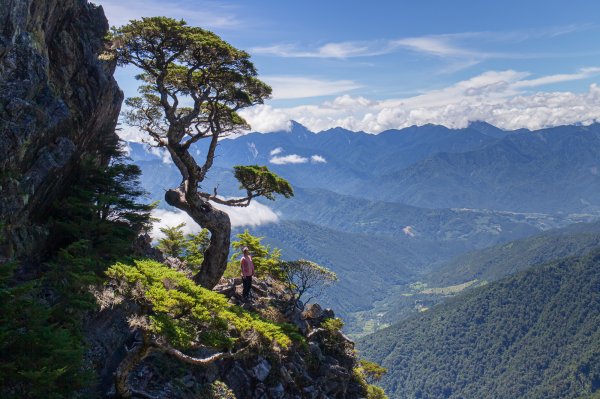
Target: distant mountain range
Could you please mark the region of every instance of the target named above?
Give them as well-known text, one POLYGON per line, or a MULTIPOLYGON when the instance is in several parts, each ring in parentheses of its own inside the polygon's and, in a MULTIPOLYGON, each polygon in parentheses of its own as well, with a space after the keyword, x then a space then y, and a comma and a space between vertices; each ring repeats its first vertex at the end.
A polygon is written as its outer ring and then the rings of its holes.
MULTIPOLYGON (((297 194, 291 200, 261 201, 280 215, 280 223, 249 228, 251 233, 265 237, 265 242, 282 249, 286 258, 303 257, 317 261, 338 273, 340 281, 323 302, 340 310, 348 319, 350 330, 361 323, 362 313, 380 308, 373 303, 389 304, 407 284, 420 280, 458 255, 584 221, 592 221, 600 215, 600 123, 589 126, 566 126, 536 131, 523 130, 508 132, 479 121, 464 129, 454 129, 433 125, 386 131, 377 135, 349 131, 341 128, 315 133, 294 122, 290 131, 265 134, 255 133, 220 141, 214 165, 202 188, 209 191, 216 187, 222 196, 240 195, 230 167, 237 164, 264 164, 291 182, 297 194)), ((154 199, 162 200, 165 189, 178 185, 180 177, 174 166, 155 148, 151 154, 143 144, 129 143, 131 159, 143 169, 142 183, 154 199)), ((204 153, 200 144, 195 150, 198 157, 204 153)), ((441 273, 453 275, 453 269, 441 273)))
POLYGON ((564 259, 544 266, 538 266, 516 275, 468 292, 426 312, 382 330, 359 341, 359 351, 366 357, 381 364, 389 370, 381 382, 390 398, 595 398, 600 393, 600 251, 596 250, 589 255, 564 259))
MULTIPOLYGON (((253 133, 220 142, 214 172, 206 183, 208 189, 217 184, 223 193, 232 194, 236 192, 236 182, 220 180, 234 164, 265 164, 297 187, 326 189, 338 193, 379 201, 397 202, 424 208, 478 208, 522 212, 567 213, 596 212, 600 210, 600 124, 585 126, 565 126, 535 131, 521 130, 508 133, 484 123, 475 123, 464 129, 449 129, 442 126, 432 125, 387 131, 376 135, 349 131, 339 128, 314 134, 295 122, 290 131, 265 134, 253 133)), ((135 162, 160 162, 157 157, 149 155, 141 144, 131 143, 131 156, 135 162)), ((199 145, 197 154, 202 154, 203 148, 199 145)))

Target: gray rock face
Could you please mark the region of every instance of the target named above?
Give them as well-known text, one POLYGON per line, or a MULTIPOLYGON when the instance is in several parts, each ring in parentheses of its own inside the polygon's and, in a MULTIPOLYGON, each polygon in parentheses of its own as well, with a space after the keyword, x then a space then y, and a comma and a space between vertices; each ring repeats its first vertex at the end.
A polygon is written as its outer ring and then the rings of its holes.
POLYGON ((44 238, 43 229, 35 224, 41 225, 50 205, 64 193, 72 166, 84 154, 94 154, 98 143, 117 139, 114 131, 123 96, 112 75, 115 65, 99 59, 108 25, 102 9, 83 0, 0 0, 0 20, 3 26, 0 32, 0 171, 0 221, 9 226, 8 235, 9 247, 1 249, 16 255, 27 253, 44 238))
POLYGON ((262 382, 266 379, 269 374, 271 367, 270 363, 268 361, 261 357, 257 358, 258 362, 252 369, 252 373, 256 379, 257 379, 262 382))

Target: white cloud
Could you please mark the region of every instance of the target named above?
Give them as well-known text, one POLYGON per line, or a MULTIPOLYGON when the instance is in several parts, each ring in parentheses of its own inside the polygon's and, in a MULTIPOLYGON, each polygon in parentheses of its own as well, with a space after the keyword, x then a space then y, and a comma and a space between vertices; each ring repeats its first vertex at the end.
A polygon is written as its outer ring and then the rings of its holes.
POLYGON ((273 88, 273 99, 292 99, 312 97, 325 96, 342 93, 362 87, 362 86, 350 80, 339 80, 331 81, 308 77, 286 76, 265 76, 261 78, 273 88))
POLYGON ((308 158, 300 156, 296 154, 290 154, 292 155, 280 156, 276 156, 272 157, 269 161, 270 163, 279 165, 292 164, 297 164, 306 163, 308 162, 308 158))
MULTIPOLYGON (((248 207, 228 207, 223 205, 213 204, 213 206, 225 212, 229 215, 232 227, 257 226, 268 223, 274 223, 278 222, 279 218, 269 207, 254 200, 248 207)), ((174 212, 162 209, 156 209, 152 211, 152 216, 160 220, 153 224, 151 235, 154 241, 164 236, 160 231, 160 227, 173 227, 181 223, 186 223, 183 228, 184 234, 194 234, 202 229, 188 214, 182 211, 178 211, 174 212)))
POLYGON ((278 147, 270 151, 270 155, 273 156, 277 155, 283 152, 283 148, 282 147, 278 147))
POLYGON ((415 235, 414 228, 411 226, 407 226, 402 229, 402 230, 404 233, 406 235, 410 237, 415 237, 415 235))
POLYGON ((384 130, 433 123, 455 128, 466 127, 470 121, 483 120, 505 129, 529 128, 536 129, 557 125, 578 123, 589 124, 600 119, 600 89, 597 84, 592 84, 587 92, 580 93, 566 92, 531 92, 531 88, 562 81, 584 79, 600 74, 600 67, 583 68, 575 73, 560 74, 531 78, 531 73, 511 70, 486 72, 444 88, 428 91, 416 96, 378 101, 346 95, 315 105, 306 105, 287 108, 274 108, 269 105, 258 106, 244 111, 243 115, 255 129, 264 132, 281 130, 287 121, 295 120, 315 132, 337 127, 342 127, 350 130, 378 133, 384 130), (266 130, 260 130, 257 126, 263 126, 266 130))
POLYGON ((314 155, 311 156, 311 163, 327 163, 327 161, 323 156, 314 154, 316 155, 314 155))
POLYGON ((439 73, 450 73, 465 69, 489 59, 519 59, 569 57, 570 54, 520 52, 481 51, 481 47, 488 49, 499 43, 509 44, 543 38, 553 38, 589 28, 594 25, 588 24, 558 26, 525 30, 464 32, 397 38, 358 41, 332 42, 313 47, 287 43, 253 48, 249 51, 254 54, 262 54, 288 58, 320 58, 345 60, 351 58, 378 56, 403 51, 411 51, 437 57, 447 64, 440 69, 439 73))
POLYGON ((289 114, 283 109, 276 109, 269 105, 260 105, 238 111, 241 116, 250 123, 253 131, 265 132, 284 131, 291 131, 291 124, 289 114))
POLYGON ((254 226, 270 223, 274 223, 278 222, 279 218, 277 214, 267 206, 253 200, 248 207, 229 207, 224 205, 214 204, 212 205, 226 212, 229 216, 233 227, 254 226))
POLYGON ((568 81, 578 80, 585 79, 590 77, 595 76, 600 74, 600 68, 596 67, 589 68, 584 68, 580 69, 577 73, 569 74, 561 74, 551 75, 535 79, 527 80, 520 81, 515 83, 514 87, 520 88, 521 87, 533 87, 540 86, 548 84, 553 84, 568 81))
POLYGON ((147 140, 148 136, 140 131, 138 128, 125 124, 121 124, 117 132, 118 136, 123 140, 129 142, 134 142, 141 143, 147 140))
POLYGON ((386 54, 393 51, 394 47, 388 40, 375 40, 373 41, 335 42, 327 43, 313 50, 299 50, 296 45, 288 44, 280 44, 269 46, 252 48, 250 52, 254 54, 259 54, 272 55, 280 57, 295 58, 331 58, 344 59, 354 57, 362 57, 386 54))
POLYGON ((93 2, 102 5, 110 25, 119 26, 126 24, 133 19, 139 19, 143 17, 158 15, 171 17, 177 19, 183 19, 191 25, 204 27, 208 29, 222 28, 235 28, 240 27, 242 23, 236 14, 235 9, 230 6, 217 1, 196 1, 193 7, 183 1, 170 1, 166 6, 164 1, 156 0, 97 0, 93 2))
POLYGON ((154 223, 150 234, 155 241, 165 236, 161 231, 160 233, 160 228, 177 226, 182 223, 185 223, 183 230, 185 234, 194 234, 201 230, 201 229, 187 213, 180 211, 174 212, 162 209, 156 209, 152 211, 152 216, 159 220, 154 223))
POLYGON ((169 153, 165 148, 159 147, 149 147, 149 153, 158 157, 161 158, 162 162, 166 164, 172 164, 173 162, 169 153))
POLYGON ((436 36, 429 36, 406 38, 393 41, 393 45, 407 48, 416 51, 443 57, 453 56, 454 57, 473 57, 475 56, 480 57, 485 55, 483 54, 461 48, 451 43, 450 42, 450 37, 445 35, 438 35, 436 36))

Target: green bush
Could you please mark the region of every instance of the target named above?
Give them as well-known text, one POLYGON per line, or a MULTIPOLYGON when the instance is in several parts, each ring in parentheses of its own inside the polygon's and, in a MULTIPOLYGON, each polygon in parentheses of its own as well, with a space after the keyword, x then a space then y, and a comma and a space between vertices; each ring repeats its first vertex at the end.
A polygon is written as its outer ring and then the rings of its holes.
POLYGON ((268 246, 262 245, 262 238, 253 236, 247 230, 242 233, 236 235, 238 240, 231 243, 234 251, 231 257, 224 275, 225 278, 238 277, 241 275, 241 270, 240 261, 242 254, 242 249, 247 246, 250 252, 255 268, 255 276, 262 278, 269 276, 279 280, 283 277, 280 265, 281 261, 281 254, 279 249, 272 249, 268 246))
POLYGON ((109 280, 108 286, 119 297, 133 301, 139 305, 140 312, 134 316, 138 321, 137 326, 163 337, 170 345, 184 349, 199 344, 222 349, 232 348, 238 341, 243 340, 243 332, 254 331, 268 343, 273 343, 285 348, 293 342, 289 335, 294 330, 291 326, 269 322, 256 315, 231 304, 225 296, 199 286, 183 274, 153 260, 137 260, 131 265, 118 263, 110 267, 107 273, 109 280))
POLYGON ((69 323, 61 324, 57 317, 62 307, 53 307, 43 298, 43 280, 38 279, 17 283, 13 282, 16 263, 5 263, 0 266, 0 359, 0 397, 8 399, 39 398, 60 398, 69 397, 72 392, 86 385, 89 381, 89 376, 81 370, 84 347, 77 330, 69 323))

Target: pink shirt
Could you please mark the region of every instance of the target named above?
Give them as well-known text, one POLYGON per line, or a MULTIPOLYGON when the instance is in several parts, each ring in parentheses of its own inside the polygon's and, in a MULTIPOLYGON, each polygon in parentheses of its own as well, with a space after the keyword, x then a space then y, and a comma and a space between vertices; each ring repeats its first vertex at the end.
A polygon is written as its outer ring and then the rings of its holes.
POLYGON ((244 256, 241 258, 241 262, 242 276, 252 276, 254 273, 254 265, 252 259, 250 255, 246 255, 248 256, 244 256))

